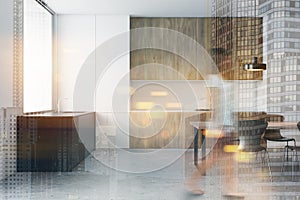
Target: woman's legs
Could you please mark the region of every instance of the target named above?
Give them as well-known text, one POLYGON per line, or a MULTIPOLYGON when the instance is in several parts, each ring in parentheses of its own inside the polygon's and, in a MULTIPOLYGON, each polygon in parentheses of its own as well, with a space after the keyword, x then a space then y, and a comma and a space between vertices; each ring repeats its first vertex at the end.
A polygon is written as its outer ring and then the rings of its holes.
POLYGON ((216 159, 214 155, 210 153, 201 163, 202 164, 198 164, 197 169, 192 175, 186 182, 187 190, 194 194, 200 194, 198 195, 204 194, 204 191, 199 188, 198 185, 199 181, 200 181, 202 176, 204 175, 206 171, 212 167, 216 161, 216 159))

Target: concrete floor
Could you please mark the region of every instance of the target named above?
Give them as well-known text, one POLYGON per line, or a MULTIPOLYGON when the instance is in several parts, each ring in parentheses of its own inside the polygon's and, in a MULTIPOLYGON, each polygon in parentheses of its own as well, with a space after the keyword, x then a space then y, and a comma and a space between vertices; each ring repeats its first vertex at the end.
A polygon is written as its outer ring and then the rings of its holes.
POLYGON ((60 199, 64 200, 68 199, 107 200, 177 200, 210 199, 214 200, 223 199, 243 199, 238 197, 228 196, 224 196, 226 185, 225 179, 226 173, 223 172, 222 167, 227 166, 234 167, 234 173, 231 178, 236 179, 238 183, 236 187, 236 192, 244 195, 244 199, 300 199, 300 193, 299 168, 297 168, 293 182, 287 167, 287 172, 281 173, 277 166, 277 157, 278 152, 271 152, 271 159, 273 182, 271 180, 267 168, 256 167, 259 163, 235 164, 226 162, 209 170, 199 183, 200 187, 205 190, 205 194, 201 196, 194 196, 189 194, 185 189, 184 182, 196 169, 193 163, 193 150, 186 151, 173 149, 165 150, 129 150, 124 151, 108 150, 99 149, 86 159, 72 172, 58 173, 60 172, 22 173, 18 173, 1 181, 0 188, 0 199, 60 199), (142 156, 138 159, 134 159, 130 154, 137 155, 139 152, 142 156), (137 170, 140 173, 132 173, 137 170), (155 152, 152 156, 148 155, 155 152))

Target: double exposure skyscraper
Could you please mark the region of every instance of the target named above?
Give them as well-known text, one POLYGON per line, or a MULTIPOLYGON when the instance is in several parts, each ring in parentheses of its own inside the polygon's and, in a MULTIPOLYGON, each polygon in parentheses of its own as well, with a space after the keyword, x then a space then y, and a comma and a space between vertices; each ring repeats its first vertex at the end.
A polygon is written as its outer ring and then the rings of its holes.
POLYGON ((226 104, 231 107, 230 111, 257 111, 266 110, 267 99, 266 96, 266 87, 265 72, 251 72, 243 70, 243 65, 246 63, 250 63, 253 57, 257 57, 259 63, 263 62, 263 18, 259 17, 257 11, 257 2, 254 0, 213 0, 211 3, 212 8, 211 12, 212 20, 212 36, 211 41, 212 47, 218 50, 217 55, 212 52, 212 56, 218 67, 220 73, 224 79, 229 81, 230 85, 226 92, 227 98, 230 101, 226 104))
POLYGON ((212 7, 212 15, 211 24, 212 34, 211 43, 213 50, 212 54, 221 74, 225 80, 262 80, 262 72, 248 72, 243 69, 243 64, 251 62, 252 57, 257 57, 259 62, 262 62, 262 18, 256 16, 255 9, 256 11, 255 1, 252 0, 238 4, 231 1, 214 0, 212 7), (246 7, 249 12, 244 11, 246 7))
MULTIPOLYGON (((235 36, 238 44, 243 44, 246 48, 243 50, 248 50, 247 54, 254 54, 258 53, 259 61, 267 64, 267 70, 263 74, 263 80, 254 82, 249 81, 239 82, 237 90, 239 95, 238 106, 240 110, 252 108, 265 110, 269 113, 280 114, 284 115, 286 121, 300 121, 300 115, 299 113, 300 109, 300 0, 288 0, 284 1, 280 0, 212 0, 212 17, 236 17, 240 18, 251 17, 260 17, 263 21, 263 36, 261 39, 257 32, 254 32, 258 43, 253 43, 260 46, 262 41, 262 48, 256 50, 262 49, 262 58, 259 57, 259 52, 253 51, 254 47, 251 40, 238 41, 238 36, 235 36), (254 93, 248 91, 256 87, 254 93)), ((249 80, 258 80, 257 75, 246 75, 249 80)), ((237 49, 237 57, 247 60, 245 56, 238 53, 239 49, 237 49)), ((246 80, 247 78, 238 78, 234 75, 234 80, 246 80)), ((229 64, 234 68, 237 62, 233 62, 229 64)), ((253 24, 248 21, 248 25, 253 24)), ((231 36, 230 40, 235 40, 231 36)))
POLYGON ((268 67, 267 74, 267 111, 273 113, 282 113, 285 117, 285 121, 299 121, 300 117, 299 113, 300 109, 300 0, 293 1, 289 0, 288 1, 270 0, 259 0, 259 15, 264 17, 264 59, 266 62, 268 67))

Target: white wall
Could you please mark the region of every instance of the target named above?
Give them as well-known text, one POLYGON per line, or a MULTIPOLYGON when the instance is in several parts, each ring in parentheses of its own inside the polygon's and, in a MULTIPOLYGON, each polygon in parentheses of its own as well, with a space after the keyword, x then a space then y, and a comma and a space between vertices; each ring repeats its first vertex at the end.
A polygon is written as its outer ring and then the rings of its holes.
POLYGON ((9 107, 13 106, 13 0, 8 1, 0 1, 0 107, 9 107))
POLYGON ((128 148, 129 146, 129 94, 130 80, 129 41, 130 17, 125 15, 117 15, 113 16, 107 15, 102 16, 97 14, 96 19, 96 72, 97 76, 96 101, 97 120, 101 125, 98 130, 98 135, 102 133, 104 137, 100 138, 101 142, 106 140, 106 136, 110 134, 110 138, 107 144, 99 142, 98 147, 117 146, 115 147, 128 148), (105 129, 107 124, 102 124, 101 117, 102 113, 114 123, 109 128, 113 128, 114 132, 107 133, 105 129), (107 62, 103 60, 108 58, 107 62))
POLYGON ((129 146, 129 140, 128 131, 129 129, 128 118, 129 80, 129 16, 127 15, 58 15, 57 20, 57 41, 58 101, 62 111, 70 110, 81 111, 96 111, 98 124, 97 131, 97 147, 105 147, 117 145, 119 147, 125 148, 129 146), (104 125, 107 129, 107 121, 110 121, 109 128, 113 132, 107 133, 103 128, 104 125), (113 99, 119 99, 117 103, 117 110, 113 109, 113 99), (108 140, 108 134, 113 137, 113 141, 108 140), (124 49, 127 53, 120 55, 124 49), (120 37, 118 35, 124 32, 126 33, 120 37), (117 94, 119 98, 115 98, 117 94))
MULTIPOLYGON (((76 80, 81 68, 83 67, 88 57, 95 49, 95 17, 92 15, 59 15, 57 18, 57 57, 58 85, 57 91, 58 93, 58 103, 61 111, 73 110, 73 94, 75 89, 76 80)), ((87 64, 90 75, 89 79, 86 80, 87 86, 94 87, 95 83, 95 64, 94 59, 89 59, 87 64)), ((84 96, 81 100, 79 98, 80 104, 74 109, 78 111, 82 110, 89 111, 94 111, 94 106, 89 102, 84 100, 84 96)), ((85 89, 89 89, 83 87, 82 89, 83 93, 85 89)))
MULTIPOLYGON (((115 48, 119 46, 124 46, 121 48, 129 48, 129 39, 121 44, 116 44, 112 41, 118 34, 129 31, 129 16, 91 15, 58 15, 57 20, 57 37, 58 35, 57 46, 58 86, 58 99, 60 103, 61 110, 94 111, 97 105, 97 110, 104 112, 111 112, 112 108, 111 102, 114 90, 120 79, 129 74, 129 56, 128 54, 116 59, 108 61, 109 66, 102 66, 108 62, 103 62, 103 55, 98 54, 104 47, 105 43, 109 45, 113 43, 116 46, 110 46, 110 48, 115 48), (96 104, 91 104, 90 99, 94 97, 87 97, 84 93, 91 88, 95 89, 95 86, 101 87, 101 93, 96 104), (87 74, 86 79, 86 84, 83 88, 80 84, 75 86, 77 79, 83 74, 87 74), (82 93, 82 99, 78 102, 78 99, 74 100, 74 92, 79 86, 82 93), (79 71, 83 69, 87 69, 87 71, 79 71), (77 102, 78 106, 73 104, 77 102)), ((108 54, 112 49, 106 49, 107 57, 112 56, 108 54)))

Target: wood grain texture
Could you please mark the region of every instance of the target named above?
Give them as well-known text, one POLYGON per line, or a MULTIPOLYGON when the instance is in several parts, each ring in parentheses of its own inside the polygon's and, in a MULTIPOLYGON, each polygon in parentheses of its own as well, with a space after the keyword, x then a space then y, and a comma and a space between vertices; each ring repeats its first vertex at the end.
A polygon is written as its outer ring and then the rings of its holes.
POLYGON ((131 29, 152 27, 168 29, 178 32, 178 34, 173 37, 162 30, 160 34, 155 34, 151 31, 147 32, 143 35, 134 35, 131 39, 131 59, 130 63, 131 73, 131 80, 181 80, 185 79, 190 80, 203 80, 202 76, 197 71, 195 67, 192 63, 197 63, 198 55, 198 44, 209 50, 209 40, 208 34, 209 30, 208 24, 209 18, 131 18, 131 29), (135 49, 138 47, 150 46, 157 43, 163 43, 164 45, 172 48, 171 52, 164 49, 155 49, 151 48, 145 49, 135 49), (187 39, 195 40, 195 43, 184 43, 187 39), (175 37, 181 37, 179 39, 175 37), (188 57, 191 60, 187 60, 188 57))

